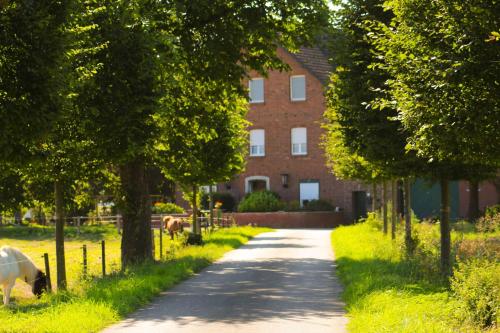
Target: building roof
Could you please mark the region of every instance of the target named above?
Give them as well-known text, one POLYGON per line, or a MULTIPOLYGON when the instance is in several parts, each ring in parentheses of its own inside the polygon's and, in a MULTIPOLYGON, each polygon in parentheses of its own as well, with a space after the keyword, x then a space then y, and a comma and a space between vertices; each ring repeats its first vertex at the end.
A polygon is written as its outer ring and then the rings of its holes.
POLYGON ((289 53, 302 65, 310 72, 324 85, 328 84, 330 74, 332 71, 332 67, 329 63, 327 54, 319 47, 315 46, 316 47, 301 47, 298 53, 289 53))

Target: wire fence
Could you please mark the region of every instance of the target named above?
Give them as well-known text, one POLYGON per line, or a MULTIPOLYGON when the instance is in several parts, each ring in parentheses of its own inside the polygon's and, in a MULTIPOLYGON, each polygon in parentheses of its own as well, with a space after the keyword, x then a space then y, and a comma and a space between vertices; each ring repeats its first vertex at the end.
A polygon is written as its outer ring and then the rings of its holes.
MULTIPOLYGON (((81 281, 87 281, 117 273, 122 271, 121 256, 121 239, 120 235, 123 218, 119 215, 111 215, 109 216, 101 216, 97 219, 85 217, 71 217, 66 219, 66 224, 77 228, 79 237, 66 237, 65 244, 65 255, 67 283, 69 289, 76 289, 81 287, 81 281), (96 228, 91 231, 89 227, 98 225, 104 228, 101 233, 92 234, 96 228), (116 227, 118 232, 111 235, 105 230, 107 225, 112 229, 116 227)), ((27 232, 25 237, 21 234, 7 234, 4 238, 0 227, 0 234, 4 240, 11 241, 12 245, 19 248, 32 259, 36 266, 46 273, 49 281, 49 291, 53 289, 51 284, 54 284, 56 273, 55 239, 51 232, 46 232, 38 235, 27 232)), ((174 239, 170 239, 162 219, 168 215, 177 217, 183 220, 185 228, 189 230, 191 218, 185 214, 156 214, 151 216, 152 254, 153 260, 169 260, 175 258, 177 251, 186 246, 187 236, 181 233, 177 234, 174 239)), ((197 217, 204 233, 209 233, 219 228, 226 228, 234 225, 234 219, 229 215, 223 216, 214 216, 212 220, 206 216, 197 217)), ((28 231, 28 229, 19 229, 28 231)), ((30 292, 26 289, 26 293, 30 292)))

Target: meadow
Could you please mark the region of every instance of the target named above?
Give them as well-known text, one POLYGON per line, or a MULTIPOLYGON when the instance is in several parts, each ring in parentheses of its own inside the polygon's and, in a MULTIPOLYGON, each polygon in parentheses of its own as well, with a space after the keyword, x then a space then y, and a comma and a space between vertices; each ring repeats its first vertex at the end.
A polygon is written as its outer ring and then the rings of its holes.
MULTIPOLYGON (((416 254, 412 257, 407 257, 404 252, 402 231, 398 232, 396 241, 391 241, 390 236, 383 235, 380 226, 380 221, 373 217, 366 222, 338 228, 332 232, 332 244, 337 258, 337 271, 345 288, 343 295, 350 320, 348 328, 350 332, 409 332, 414 333, 423 332, 498 332, 497 328, 491 326, 482 328, 476 323, 466 320, 467 316, 462 300, 456 296, 447 280, 441 277, 438 270, 439 258, 439 225, 427 223, 414 223, 414 232, 420 242, 416 254)), ((452 233, 455 259, 459 261, 461 246, 472 242, 499 239, 500 233, 484 234, 477 233, 468 225, 461 223, 452 233)), ((494 287, 486 291, 494 298, 500 296, 500 282, 498 278, 492 282, 494 287)), ((495 276, 499 271, 498 257, 499 253, 495 253, 496 259, 490 262, 489 274, 495 276)), ((498 311, 498 297, 495 305, 498 311)), ((399 230, 403 229, 403 225, 398 225, 399 230)), ((473 290, 479 290, 476 285, 473 290)), ((497 320, 500 315, 497 311, 497 320)))
MULTIPOLYGON (((7 307, 0 306, 0 332, 95 332, 116 321, 150 301, 154 296, 187 278, 219 258, 225 253, 240 246, 256 235, 271 230, 265 228, 237 227, 222 229, 204 235, 205 244, 201 246, 184 246, 177 240, 173 242, 167 237, 163 237, 164 245, 164 256, 160 261, 158 229, 156 233, 156 262, 151 262, 122 271, 120 269, 120 236, 112 226, 89 226, 82 229, 80 235, 71 227, 66 228, 65 246, 68 283, 68 291, 48 294, 38 300, 32 296, 28 285, 18 279, 13 292, 13 304, 7 307), (107 271, 111 273, 102 279, 101 272, 101 242, 104 238, 106 242, 106 257, 107 271), (88 277, 83 279, 82 244, 87 244, 88 254, 88 277)), ((43 267, 43 253, 49 253, 52 278, 55 282, 55 245, 53 239, 54 231, 52 227, 0 227, 0 245, 9 245, 17 247, 29 255, 39 267, 43 267)))

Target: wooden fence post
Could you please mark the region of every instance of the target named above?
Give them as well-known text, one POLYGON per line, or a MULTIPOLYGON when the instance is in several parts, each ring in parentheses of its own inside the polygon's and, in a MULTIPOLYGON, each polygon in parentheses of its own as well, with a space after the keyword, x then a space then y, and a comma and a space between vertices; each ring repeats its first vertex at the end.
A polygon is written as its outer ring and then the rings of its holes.
POLYGON ((52 291, 51 280, 50 270, 48 253, 44 253, 43 258, 44 256, 45 267, 45 271, 47 283, 47 291, 50 293, 52 291))
POLYGON ((87 248, 85 244, 82 246, 83 262, 83 278, 86 279, 87 277, 87 248))
POLYGON ((101 248, 102 256, 101 254, 102 264, 102 276, 105 277, 106 273, 106 261, 105 244, 105 240, 102 240, 101 243, 101 248))
POLYGON ((163 258, 163 225, 161 219, 160 221, 160 227, 159 240, 159 244, 160 250, 159 248, 160 256, 160 260, 164 259, 163 258))
POLYGON ((151 229, 151 233, 152 245, 152 255, 154 261, 155 259, 155 236, 154 229, 151 229))

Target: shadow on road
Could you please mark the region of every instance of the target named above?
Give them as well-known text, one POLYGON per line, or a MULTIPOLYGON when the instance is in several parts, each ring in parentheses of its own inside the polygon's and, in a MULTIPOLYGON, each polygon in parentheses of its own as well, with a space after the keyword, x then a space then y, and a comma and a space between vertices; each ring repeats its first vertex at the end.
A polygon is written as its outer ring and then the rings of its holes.
MULTIPOLYGON (((309 258, 300 259, 273 259, 254 261, 230 261, 218 263, 211 266, 196 277, 165 293, 166 297, 158 298, 149 306, 128 318, 128 324, 133 326, 135 321, 143 321, 148 320, 162 322, 168 320, 173 320, 182 325, 187 325, 194 320, 210 322, 243 323, 277 318, 295 320, 310 316, 331 317, 342 316, 343 306, 339 299, 340 290, 333 275, 334 261, 309 258)), ((258 244, 264 247, 269 244, 258 244)))

